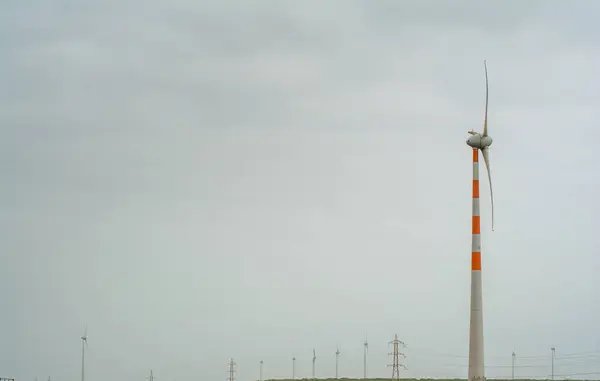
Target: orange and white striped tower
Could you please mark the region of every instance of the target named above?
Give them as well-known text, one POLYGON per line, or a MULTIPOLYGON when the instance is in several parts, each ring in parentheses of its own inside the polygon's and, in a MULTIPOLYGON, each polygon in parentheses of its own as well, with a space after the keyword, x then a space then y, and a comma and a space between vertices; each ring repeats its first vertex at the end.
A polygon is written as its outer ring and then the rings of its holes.
POLYGON ((479 176, 479 150, 481 150, 485 162, 489 180, 492 211, 492 231, 494 227, 494 208, 489 156, 489 147, 494 140, 488 135, 487 120, 488 98, 488 89, 487 66, 484 60, 486 83, 486 92, 484 126, 482 134, 472 131, 468 131, 472 136, 468 137, 467 144, 472 147, 473 163, 472 200, 472 232, 471 265, 471 295, 470 318, 469 349, 469 360, 468 381, 479 381, 485 379, 484 360, 484 348, 482 298, 482 281, 481 240, 479 176))
POLYGON ((471 271, 471 297, 470 320, 469 364, 468 381, 483 380, 484 376, 483 314, 482 309, 481 246, 480 223, 479 177, 479 149, 475 148, 472 150, 473 158, 472 210, 472 226, 471 271))

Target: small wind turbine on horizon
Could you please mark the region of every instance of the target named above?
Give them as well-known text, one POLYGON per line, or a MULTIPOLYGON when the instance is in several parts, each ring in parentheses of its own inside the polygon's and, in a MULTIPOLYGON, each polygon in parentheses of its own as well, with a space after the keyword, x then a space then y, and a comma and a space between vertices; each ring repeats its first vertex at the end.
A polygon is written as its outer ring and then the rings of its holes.
POLYGON ((81 381, 85 381, 85 349, 88 345, 87 340, 88 339, 87 334, 87 324, 85 328, 84 334, 81 338, 82 342, 82 356, 81 375, 81 381))
POLYGON ((485 380, 484 357, 483 319, 482 308, 481 245, 480 216, 479 179, 479 150, 481 150, 486 167, 490 187, 492 231, 494 230, 494 206, 490 165, 489 148, 494 140, 488 134, 487 118, 488 110, 488 83, 487 62, 484 60, 486 88, 484 122, 482 134, 471 130, 467 132, 471 135, 467 140, 467 144, 472 147, 473 159, 472 209, 472 248, 471 281, 471 296, 469 346, 469 360, 468 381, 485 380))
POLYGON ((153 376, 153 372, 154 371, 150 370, 150 375, 147 377, 145 378, 150 381, 154 381, 157 379, 153 376))
POLYGON ((296 359, 295 355, 292 359, 293 366, 292 373, 292 380, 295 380, 295 367, 296 359))
POLYGON ((316 354, 314 347, 313 350, 312 367, 312 379, 315 380, 315 372, 316 354))
POLYGON ((338 376, 339 360, 339 356, 341 352, 339 350, 339 344, 336 348, 336 352, 335 353, 336 357, 336 361, 335 376, 336 379, 340 378, 338 376))
POLYGON ((364 379, 368 378, 367 377, 367 362, 368 346, 368 342, 367 335, 365 335, 364 348, 364 379))

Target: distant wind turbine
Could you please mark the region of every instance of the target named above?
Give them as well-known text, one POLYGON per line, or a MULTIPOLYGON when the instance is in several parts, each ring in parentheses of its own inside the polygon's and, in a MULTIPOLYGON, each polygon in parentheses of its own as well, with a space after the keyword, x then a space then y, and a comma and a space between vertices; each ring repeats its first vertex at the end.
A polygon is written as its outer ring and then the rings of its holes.
POLYGON ((313 350, 312 367, 312 379, 315 380, 315 372, 316 354, 314 347, 313 350))
POLYGON ((341 352, 339 350, 339 346, 336 347, 336 353, 335 351, 336 357, 336 370, 335 375, 336 373, 336 379, 338 379, 339 357, 339 356, 341 352))
POLYGON ((263 367, 264 361, 262 360, 260 360, 260 371, 259 373, 260 381, 262 381, 263 377, 263 367))
POLYGON ((85 381, 85 349, 88 345, 87 340, 88 339, 87 334, 87 324, 83 336, 81 336, 82 344, 82 357, 81 376, 81 381, 85 381))
POLYGON ((367 335, 365 335, 364 350, 364 379, 368 378, 367 377, 367 362, 368 346, 368 342, 367 335))

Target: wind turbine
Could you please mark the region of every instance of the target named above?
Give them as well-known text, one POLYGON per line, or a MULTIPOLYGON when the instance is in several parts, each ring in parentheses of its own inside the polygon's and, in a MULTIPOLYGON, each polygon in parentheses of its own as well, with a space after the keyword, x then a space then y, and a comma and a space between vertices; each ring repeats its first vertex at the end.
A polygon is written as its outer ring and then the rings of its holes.
POLYGON ((263 367, 264 361, 262 360, 260 360, 260 372, 259 377, 260 375, 260 381, 262 381, 263 377, 263 367))
POLYGON ((479 186, 479 150, 481 150, 485 163, 490 187, 492 232, 494 228, 494 209, 492 185, 490 167, 489 148, 494 140, 488 134, 487 120, 488 106, 488 83, 487 64, 484 60, 486 87, 485 108, 483 134, 471 130, 467 132, 471 135, 467 140, 467 144, 473 149, 473 174, 472 197, 472 237, 471 284, 470 328, 469 339, 469 360, 468 381, 481 380, 485 379, 484 360, 484 347, 482 301, 481 252, 480 211, 479 186))
POLYGON ((85 371, 84 373, 85 365, 85 348, 88 346, 87 341, 87 324, 83 336, 81 336, 82 344, 82 357, 81 376, 81 381, 84 381, 85 377, 85 371))
POLYGON ((292 359, 293 364, 292 375, 292 380, 295 380, 295 367, 296 359, 295 355, 292 359))
POLYGON ((315 372, 316 354, 314 347, 313 349, 312 367, 312 378, 314 381, 315 377, 315 372))
POLYGON ((336 368, 335 372, 336 376, 336 379, 338 379, 338 373, 339 355, 340 355, 339 346, 336 347, 336 353, 335 351, 336 357, 336 368))
POLYGON ((365 335, 364 348, 364 379, 368 378, 367 377, 367 362, 368 344, 367 335, 365 335))

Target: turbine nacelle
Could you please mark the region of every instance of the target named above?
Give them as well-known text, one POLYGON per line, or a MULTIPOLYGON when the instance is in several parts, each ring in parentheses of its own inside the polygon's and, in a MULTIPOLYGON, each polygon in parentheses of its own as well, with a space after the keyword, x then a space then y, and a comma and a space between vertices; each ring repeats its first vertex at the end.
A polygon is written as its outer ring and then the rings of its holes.
POLYGON ((477 148, 482 150, 488 147, 492 144, 493 140, 489 135, 485 136, 479 133, 475 132, 471 130, 467 132, 472 135, 468 138, 466 142, 469 146, 473 148, 477 148))

